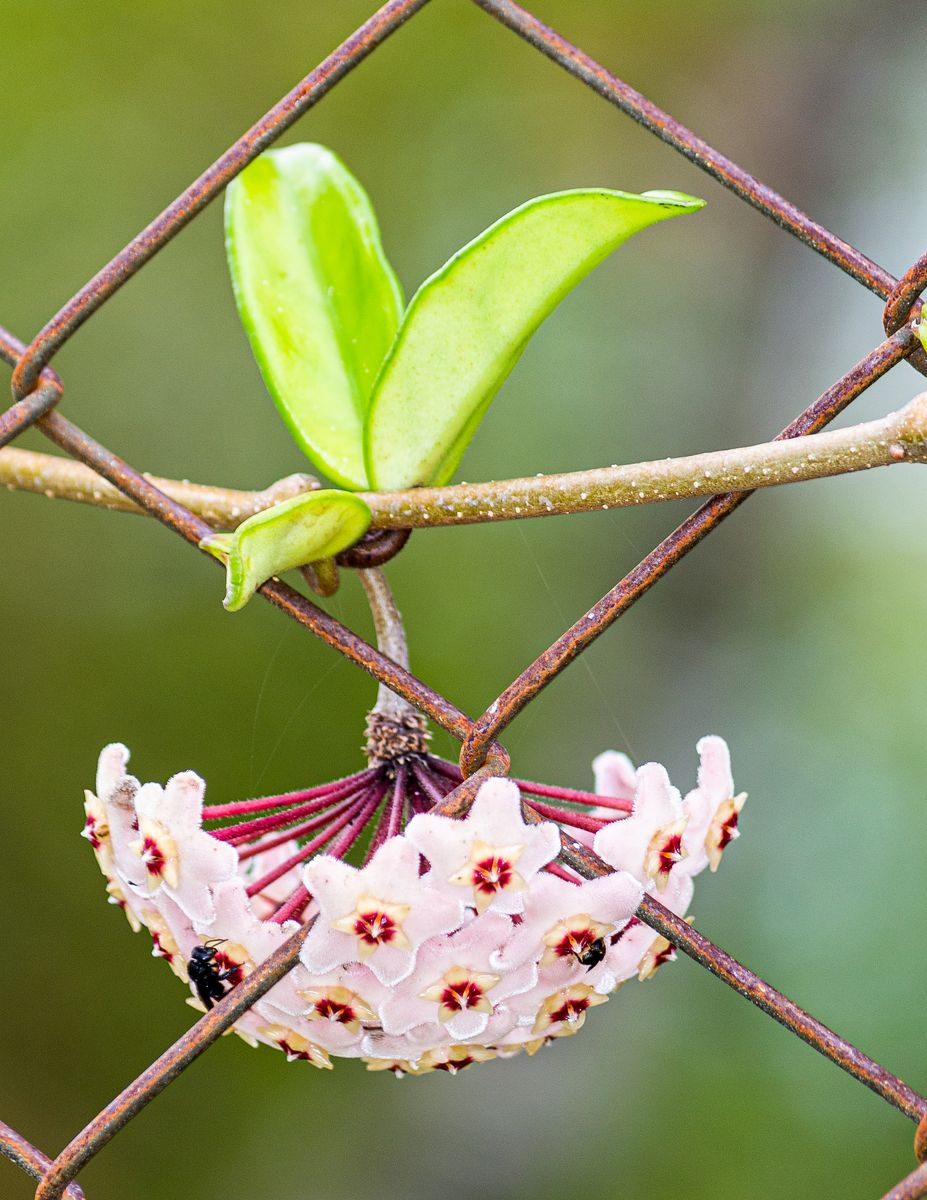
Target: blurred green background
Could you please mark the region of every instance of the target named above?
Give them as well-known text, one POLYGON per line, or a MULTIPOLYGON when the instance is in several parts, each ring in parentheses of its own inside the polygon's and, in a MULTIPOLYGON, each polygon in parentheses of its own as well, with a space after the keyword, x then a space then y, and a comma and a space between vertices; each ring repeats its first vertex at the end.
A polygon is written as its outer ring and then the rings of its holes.
MULTIPOLYGON (((768 492, 754 500, 638 604, 505 735, 518 774, 584 787, 601 748, 665 762, 681 788, 693 786, 697 737, 715 731, 731 742, 737 784, 751 793, 739 841, 717 876, 699 880, 693 907, 699 928, 915 1086, 927 1087, 927 1056, 917 1031, 923 1010, 927 752, 922 478, 902 468, 768 492)), ((529 348, 463 463, 463 478, 484 479, 675 454, 766 439, 881 339, 880 303, 463 0, 435 0, 287 135, 331 144, 369 188, 406 293, 467 239, 532 194, 581 185, 682 189, 709 199, 706 212, 634 238, 561 306, 529 348)), ((2 788, 0 1116, 52 1153, 190 1024, 180 985, 111 907, 81 830, 81 800, 103 743, 123 739, 143 780, 191 767, 205 775, 213 801, 309 784, 355 769, 373 683, 262 602, 226 615, 219 573, 154 522, 6 492, 1 498, 2 788)), ((686 960, 592 1014, 583 1033, 530 1058, 402 1083, 345 1062, 329 1075, 225 1039, 125 1131, 81 1176, 91 1199, 317 1195, 331 1200, 552 1197, 878 1196, 913 1165, 909 1122, 686 960)), ((126 4, 111 0, 5 0, 0 9, 5 105, 0 321, 25 339, 152 216, 370 12, 370 0, 126 4)), ((537 0, 540 15, 713 143, 897 274, 925 249, 920 219, 927 155, 917 139, 927 10, 917 2, 537 0)), ((256 488, 305 465, 266 396, 232 306, 216 203, 111 301, 58 356, 69 415, 143 470, 256 488)), ((410 632, 414 670, 473 714, 691 509, 691 504, 418 534, 389 571, 410 632)), ((904 365, 860 400, 843 422, 878 416, 913 396, 923 382, 904 365)), ((369 636, 358 582, 348 577, 329 610, 369 636)), ((0 1159, 0 1195, 29 1197, 29 1181, 0 1159)))

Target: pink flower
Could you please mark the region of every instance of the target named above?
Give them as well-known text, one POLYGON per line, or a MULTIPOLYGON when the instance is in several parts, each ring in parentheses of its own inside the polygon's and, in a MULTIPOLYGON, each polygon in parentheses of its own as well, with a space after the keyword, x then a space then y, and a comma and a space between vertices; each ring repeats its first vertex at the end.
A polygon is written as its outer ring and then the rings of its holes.
MULTIPOLYGON (((619 870, 613 874, 578 884, 549 874, 538 879, 527 900, 523 918, 507 945, 493 960, 499 965, 510 967, 535 958, 538 945, 544 947, 539 963, 547 979, 597 981, 612 972, 606 961, 613 937, 626 927, 640 902, 644 888, 632 874, 619 870)), ((613 983, 605 989, 612 990, 613 983)))
MULTIPOLYGON (((618 985, 636 975, 648 979, 655 969, 655 965, 644 974, 644 961, 656 943, 665 941, 636 916, 632 916, 626 926, 610 939, 603 970, 611 976, 618 985)), ((660 902, 676 915, 684 917, 691 902, 694 886, 690 876, 674 872, 666 888, 659 896, 660 902)), ((675 950, 667 944, 666 954, 657 964, 675 959, 675 950)), ((655 890, 651 883, 649 891, 655 890)))
POLYGON ((311 973, 323 973, 353 960, 365 963, 382 983, 396 985, 413 972, 418 947, 430 937, 451 932, 462 924, 462 906, 458 900, 443 897, 422 884, 419 853, 407 838, 398 835, 382 845, 368 865, 359 870, 326 855, 313 860, 304 870, 304 884, 319 904, 319 916, 303 948, 300 958, 311 973))
POLYGON ((492 965, 494 957, 512 937, 512 921, 502 914, 486 913, 475 918, 446 938, 432 939, 420 952, 415 971, 402 989, 396 989, 380 1009, 384 1031, 389 1034, 405 1034, 416 1027, 425 1029, 436 1022, 445 1027, 446 1036, 457 1042, 474 1038, 484 1033, 498 1005, 514 993, 532 986, 537 971, 532 967, 522 972, 501 972, 492 965))
POLYGON ((716 736, 708 736, 701 739, 697 745, 700 761, 698 773, 698 786, 685 797, 684 804, 688 819, 684 843, 689 856, 688 873, 695 874, 708 865, 712 872, 716 871, 725 848, 739 836, 738 820, 747 797, 745 792, 735 795, 728 748, 724 740, 716 736))
POLYGON ((503 779, 492 779, 483 784, 466 818, 462 820, 427 814, 414 817, 407 828, 407 836, 431 865, 431 886, 440 893, 475 906, 480 914, 490 909, 496 912, 517 913, 524 908, 524 895, 532 878, 558 854, 560 846, 559 831, 552 822, 530 827, 522 818, 520 793, 514 782, 503 779))
POLYGON ((679 791, 671 785, 665 768, 655 763, 648 763, 637 770, 632 814, 623 821, 610 823, 598 832, 594 841, 595 852, 612 866, 633 872, 644 884, 654 881, 660 892, 666 888, 672 868, 687 854, 682 841, 687 821, 679 791))
POLYGON ((205 785, 192 771, 176 775, 164 786, 140 783, 126 773, 128 750, 115 743, 101 753, 95 793, 86 793, 84 833, 107 880, 108 899, 123 909, 134 929, 148 929, 154 957, 162 958, 191 989, 190 1003, 199 1010, 239 984, 305 921, 314 921, 297 965, 234 1024, 234 1031, 250 1044, 280 1048, 289 1060, 329 1069, 332 1056, 361 1058, 370 1070, 417 1075, 436 1070, 453 1073, 490 1058, 536 1053, 547 1041, 576 1033, 588 1013, 633 974, 648 979, 675 951, 635 915, 644 891, 655 893, 675 914, 686 916, 696 874, 716 862, 735 835, 743 796, 734 796, 726 745, 716 737, 699 742, 699 785, 682 800, 658 763, 634 769, 626 757, 609 751, 595 760, 596 793, 497 778, 484 783, 466 817, 455 820, 430 810, 461 781, 457 767, 422 751, 407 752, 337 781, 281 796, 204 806, 205 785), (556 860, 560 847, 560 827, 596 850, 616 871, 599 879, 582 880, 556 860), (195 950, 208 976, 201 997, 189 973, 195 950), (359 867, 343 861, 367 831, 370 847, 359 867), (530 803, 543 820, 529 825, 521 804, 530 803))
POLYGON ((636 789, 636 770, 627 755, 614 751, 604 751, 593 760, 593 772, 596 792, 603 795, 633 801, 636 789))
POLYGON ((116 743, 106 747, 100 755, 96 780, 96 795, 85 791, 85 807, 86 821, 82 835, 90 841, 102 870, 110 878, 115 871, 120 877, 120 883, 143 888, 145 880, 143 865, 130 847, 138 835, 138 824, 133 802, 140 786, 135 778, 126 774, 129 752, 124 745, 116 743))
POLYGON ((209 922, 214 919, 213 889, 222 881, 231 879, 236 873, 237 856, 233 848, 213 838, 202 830, 202 813, 205 784, 194 772, 185 772, 171 777, 164 789, 155 784, 145 784, 135 796, 135 808, 140 835, 130 846, 140 857, 144 866, 149 893, 161 887, 193 921, 209 922))

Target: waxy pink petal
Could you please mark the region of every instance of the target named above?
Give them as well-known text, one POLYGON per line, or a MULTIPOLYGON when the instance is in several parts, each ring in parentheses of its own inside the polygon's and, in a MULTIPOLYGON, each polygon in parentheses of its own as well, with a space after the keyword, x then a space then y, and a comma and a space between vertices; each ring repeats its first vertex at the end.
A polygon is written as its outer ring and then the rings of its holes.
POLYGON ((530 827, 522 818, 520 792, 510 780, 491 779, 481 786, 469 813, 463 821, 438 815, 420 814, 409 823, 405 834, 431 865, 432 886, 441 893, 484 910, 512 914, 521 912, 524 906, 524 889, 542 868, 556 856, 560 848, 559 830, 551 821, 530 827), (498 876, 499 882, 487 896, 492 879, 498 876))
POLYGON ((725 846, 737 836, 736 821, 745 798, 735 797, 729 752, 726 742, 720 737, 709 735, 698 741, 697 748, 700 758, 697 787, 687 794, 684 801, 684 808, 688 816, 688 823, 683 840, 690 857, 681 869, 690 874, 700 873, 716 853, 718 858, 725 846), (722 806, 728 804, 728 811, 724 815, 734 827, 724 832, 724 845, 718 848, 718 837, 710 834, 711 827, 722 806))
MULTIPOLYGON (((423 993, 442 981, 453 968, 466 968, 475 976, 492 975, 497 981, 484 992, 491 1009, 510 995, 514 987, 530 986, 531 979, 514 978, 508 974, 501 978, 492 966, 493 956, 504 946, 512 934, 512 921, 502 914, 484 913, 447 938, 434 938, 421 948, 415 970, 400 990, 395 990, 380 1009, 385 1033, 404 1034, 416 1026, 429 1024, 439 1020, 437 1000, 423 998, 423 993)), ((454 1040, 473 1036, 486 1028, 491 1013, 461 1013, 445 1023, 454 1040)))
POLYGON ((413 972, 418 948, 427 938, 451 932, 461 924, 463 905, 458 901, 424 888, 420 871, 420 856, 414 845, 400 835, 383 844, 366 867, 358 869, 325 855, 311 861, 304 870, 304 884, 319 904, 319 916, 301 952, 302 963, 313 973, 324 973, 344 964, 360 960, 359 938, 336 928, 335 924, 355 913, 360 897, 370 897, 389 905, 407 907, 408 913, 400 922, 405 947, 388 944, 379 945, 363 961, 383 984, 396 985, 413 972))
POLYGON ((184 772, 172 777, 164 789, 155 784, 145 784, 138 793, 135 806, 138 817, 156 823, 165 829, 176 847, 177 865, 177 884, 170 884, 166 878, 162 885, 167 893, 194 921, 207 922, 214 920, 215 912, 212 891, 217 884, 235 876, 238 860, 235 849, 202 831, 202 813, 205 784, 195 772, 184 772))
POLYGON ((636 787, 636 770, 627 755, 614 751, 605 751, 595 758, 592 765, 595 783, 595 792, 601 795, 633 801, 636 787))
MULTIPOLYGON (((538 878, 527 899, 521 923, 516 927, 510 941, 492 960, 492 965, 508 970, 536 956, 538 946, 543 944, 544 935, 555 925, 579 913, 587 913, 595 921, 605 923, 614 933, 632 917, 643 895, 644 886, 627 871, 617 871, 609 875, 577 885, 552 875, 538 878)), ((587 968, 574 959, 562 965, 578 975, 587 972, 587 968)))
POLYGON ((685 816, 679 792, 670 782, 665 768, 659 764, 649 762, 637 770, 633 812, 629 816, 606 826, 597 833, 594 840, 594 851, 613 867, 629 871, 646 884, 652 877, 645 865, 657 835, 666 830, 668 840, 685 816))
MULTIPOLYGON (((632 918, 631 922, 610 941, 603 967, 620 983, 636 975, 643 957, 659 935, 652 929, 636 918, 632 918)), ((660 902, 676 915, 685 918, 692 898, 694 886, 690 876, 673 872, 665 891, 659 895, 660 902)), ((652 884, 648 891, 655 892, 652 884)))

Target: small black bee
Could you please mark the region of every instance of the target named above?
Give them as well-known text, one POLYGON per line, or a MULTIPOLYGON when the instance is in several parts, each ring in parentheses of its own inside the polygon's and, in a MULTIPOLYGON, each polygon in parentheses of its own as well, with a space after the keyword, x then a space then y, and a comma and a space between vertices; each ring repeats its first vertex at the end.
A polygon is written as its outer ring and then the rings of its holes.
POLYGON ((580 953, 576 955, 578 961, 590 970, 600 963, 606 955, 607 949, 604 939, 597 939, 584 948, 580 953))
POLYGON ((226 993, 225 982, 237 974, 240 969, 236 967, 221 973, 215 959, 217 948, 226 939, 216 939, 201 946, 194 947, 187 965, 188 975, 195 988, 201 1001, 207 1010, 211 1009, 215 1002, 223 998, 226 993))

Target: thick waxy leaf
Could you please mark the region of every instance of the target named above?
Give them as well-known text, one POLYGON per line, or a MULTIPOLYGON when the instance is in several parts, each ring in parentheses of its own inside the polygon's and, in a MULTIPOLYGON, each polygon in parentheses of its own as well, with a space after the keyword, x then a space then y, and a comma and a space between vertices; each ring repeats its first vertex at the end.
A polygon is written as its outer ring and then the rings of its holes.
POLYGON ((412 300, 373 391, 365 433, 365 454, 370 485, 384 490, 449 480, 495 393, 514 366, 531 335, 567 292, 628 237, 651 224, 703 208, 704 201, 677 193, 657 192, 636 195, 599 189, 584 189, 538 197, 508 214, 465 247, 423 284, 412 300))
POLYGON ((304 144, 264 153, 228 187, 226 206, 227 252, 237 305, 266 384, 299 446, 325 474, 342 486, 355 489, 366 487, 362 447, 362 430, 372 384, 395 334, 403 306, 402 292, 382 249, 377 223, 367 195, 335 155, 319 145, 304 144))
POLYGON ((358 497, 344 491, 323 490, 292 498, 248 519, 233 532, 212 535, 199 544, 227 565, 227 590, 224 603, 227 610, 236 611, 243 607, 264 581, 281 572, 318 560, 332 557, 361 539, 370 524, 371 514, 365 502, 358 497))

